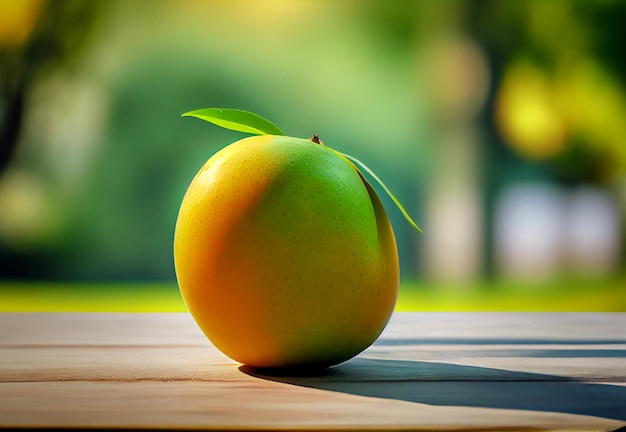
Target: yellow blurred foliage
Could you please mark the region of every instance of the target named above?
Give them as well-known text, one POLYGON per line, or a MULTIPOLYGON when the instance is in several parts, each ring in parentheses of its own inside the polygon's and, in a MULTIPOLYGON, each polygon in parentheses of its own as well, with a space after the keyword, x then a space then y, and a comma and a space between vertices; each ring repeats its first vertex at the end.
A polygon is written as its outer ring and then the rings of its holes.
POLYGON ((558 102, 562 115, 572 132, 587 144, 609 153, 622 167, 626 167, 626 97, 621 88, 613 78, 590 59, 584 59, 559 70, 555 79, 555 97, 558 102))
POLYGON ((496 120, 507 142, 517 151, 528 158, 541 160, 551 158, 561 152, 565 146, 565 125, 553 95, 553 90, 547 76, 542 70, 526 62, 519 62, 511 66, 505 74, 496 103, 496 120))
POLYGON ((496 101, 496 122, 507 143, 522 156, 536 160, 550 159, 560 154, 573 139, 580 140, 584 145, 594 147, 613 161, 618 169, 626 168, 626 96, 617 81, 596 62, 586 58, 562 64, 553 75, 528 61, 518 61, 511 64, 505 73, 496 101))
POLYGON ((0 47, 18 46, 24 43, 30 35, 41 12, 44 5, 42 0, 0 0, 0 47))

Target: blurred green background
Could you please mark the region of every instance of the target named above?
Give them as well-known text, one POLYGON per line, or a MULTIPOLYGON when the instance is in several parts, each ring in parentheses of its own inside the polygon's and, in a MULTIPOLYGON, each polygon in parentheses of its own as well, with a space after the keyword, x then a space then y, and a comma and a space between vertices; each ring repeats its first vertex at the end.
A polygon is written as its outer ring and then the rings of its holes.
POLYGON ((317 134, 332 147, 362 159, 386 181, 426 233, 415 234, 388 198, 382 197, 397 235, 402 279, 398 310, 581 310, 626 311, 626 58, 623 47, 626 1, 542 1, 274 0, 194 1, 154 0, 0 0, 0 310, 173 311, 186 310, 177 290, 172 255, 173 230, 180 201, 190 180, 212 153, 243 136, 179 114, 203 107, 233 107, 253 111, 275 122, 290 135, 308 137, 317 134))

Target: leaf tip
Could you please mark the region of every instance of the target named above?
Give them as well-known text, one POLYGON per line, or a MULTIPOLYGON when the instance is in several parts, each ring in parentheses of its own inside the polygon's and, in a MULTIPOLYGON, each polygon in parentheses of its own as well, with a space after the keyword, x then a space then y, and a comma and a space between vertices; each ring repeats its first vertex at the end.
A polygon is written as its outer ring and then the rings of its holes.
MULTIPOLYGON (((382 188, 395 204, 409 224, 413 228, 419 232, 417 233, 424 234, 420 228, 414 221, 410 216, 404 207, 398 199, 389 189, 377 175, 366 165, 358 159, 352 156, 332 150, 336 153, 342 156, 349 161, 353 161, 364 169, 382 188)), ((360 169, 353 164, 355 163, 351 163, 354 168, 360 173, 360 169)))

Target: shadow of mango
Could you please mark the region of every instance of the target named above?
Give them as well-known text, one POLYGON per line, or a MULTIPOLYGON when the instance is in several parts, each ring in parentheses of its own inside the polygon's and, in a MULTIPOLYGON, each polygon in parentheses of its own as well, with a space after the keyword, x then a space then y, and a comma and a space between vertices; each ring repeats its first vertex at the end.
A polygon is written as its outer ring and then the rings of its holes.
POLYGON ((362 396, 390 399, 440 406, 457 406, 537 411, 595 416, 609 419, 626 421, 626 387, 599 383, 588 383, 557 375, 548 375, 446 363, 366 358, 357 357, 336 367, 322 370, 260 370, 244 366, 239 367, 242 372, 255 377, 294 385, 362 396))

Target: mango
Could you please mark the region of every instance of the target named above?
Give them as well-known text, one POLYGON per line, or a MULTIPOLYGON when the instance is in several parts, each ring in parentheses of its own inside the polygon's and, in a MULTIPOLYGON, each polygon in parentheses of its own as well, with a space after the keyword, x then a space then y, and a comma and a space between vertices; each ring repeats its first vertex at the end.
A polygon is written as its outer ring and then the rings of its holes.
POLYGON ((398 252, 392 228, 378 195, 351 162, 317 141, 276 135, 259 135, 242 139, 220 150, 209 159, 195 176, 183 198, 176 223, 174 238, 174 263, 181 294, 191 314, 210 341, 227 356, 236 361, 255 368, 293 368, 328 367, 345 361, 360 353, 376 340, 388 322, 395 306, 399 282, 398 252))

